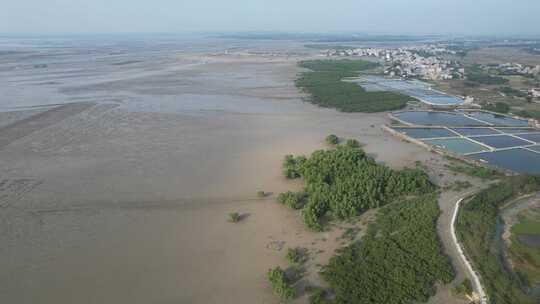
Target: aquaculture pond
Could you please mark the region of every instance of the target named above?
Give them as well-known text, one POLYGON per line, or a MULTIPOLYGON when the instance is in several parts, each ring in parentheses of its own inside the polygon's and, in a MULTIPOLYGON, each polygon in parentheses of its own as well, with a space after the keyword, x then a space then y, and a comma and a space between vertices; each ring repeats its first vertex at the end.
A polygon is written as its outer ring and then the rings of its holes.
POLYGON ((390 79, 384 77, 368 75, 370 76, 364 76, 357 81, 366 91, 391 91, 398 92, 405 95, 411 96, 427 104, 434 105, 459 105, 464 103, 464 99, 454 96, 448 95, 436 90, 432 89, 430 84, 421 81, 415 80, 390 79))
POLYGON ((481 145, 473 142, 464 138, 451 138, 449 139, 444 139, 424 140, 422 141, 430 145, 437 146, 455 153, 463 154, 486 151, 489 149, 481 145))
POLYGON ((469 157, 487 162, 492 165, 511 170, 516 172, 532 174, 540 174, 540 153, 533 152, 522 148, 516 148, 518 149, 504 150, 493 152, 480 153, 471 155, 469 157))
POLYGON ((482 121, 487 122, 493 125, 498 126, 521 126, 525 127, 528 126, 528 121, 526 120, 515 119, 507 116, 494 114, 493 113, 476 111, 478 112, 467 112, 466 114, 469 116, 482 121))
POLYGON ((460 113, 439 112, 425 111, 404 111, 406 112, 395 113, 394 116, 399 119, 409 124, 422 125, 447 126, 487 126, 488 124, 469 118, 464 115, 460 113))
POLYGON ((453 130, 464 136, 484 135, 501 134, 500 132, 491 128, 452 128, 452 130, 453 130))
POLYGON ((493 136, 489 136, 471 137, 469 138, 482 143, 494 148, 507 148, 527 145, 531 145, 531 143, 527 141, 514 137, 507 135, 497 135, 493 136))
POLYGON ((494 128, 504 133, 511 134, 532 133, 540 132, 538 129, 526 128, 494 128))
POLYGON ((540 145, 538 145, 536 146, 529 147, 527 148, 535 151, 540 152, 540 145))
POLYGON ((458 110, 454 112, 436 111, 411 111, 393 113, 394 117, 410 127, 397 127, 396 130, 407 136, 418 139, 427 144, 475 159, 482 160, 490 164, 519 173, 540 174, 540 130, 529 127, 528 121, 478 110, 470 111, 458 110))
POLYGON ((532 141, 536 143, 540 143, 540 133, 532 133, 530 134, 522 134, 518 135, 519 137, 527 140, 532 141))
POLYGON ((419 139, 426 138, 452 137, 456 137, 456 134, 444 128, 393 128, 397 131, 410 137, 419 139))

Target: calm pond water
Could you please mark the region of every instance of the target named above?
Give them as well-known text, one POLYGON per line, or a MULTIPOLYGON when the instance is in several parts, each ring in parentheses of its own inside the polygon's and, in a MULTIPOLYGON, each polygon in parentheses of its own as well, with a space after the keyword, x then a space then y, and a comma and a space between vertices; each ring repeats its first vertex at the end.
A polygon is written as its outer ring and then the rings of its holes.
POLYGON ((399 131, 409 136, 422 139, 427 144, 440 147, 449 151, 460 154, 479 153, 470 157, 480 159, 499 167, 521 173, 540 174, 540 154, 532 151, 540 151, 540 146, 535 146, 530 150, 518 148, 504 151, 490 152, 488 147, 481 144, 498 149, 503 148, 511 148, 521 146, 529 146, 535 143, 540 143, 540 131, 528 127, 528 121, 481 111, 463 112, 465 111, 449 112, 419 111, 405 111, 393 114, 395 117, 407 123, 418 126, 426 126, 453 127, 451 130, 460 134, 466 138, 427 139, 436 137, 453 136, 441 128, 419 128, 412 130, 403 128, 399 131))
POLYGON ((367 91, 391 91, 398 92, 405 95, 411 96, 425 103, 435 105, 456 105, 463 104, 464 100, 458 97, 445 94, 436 90, 433 90, 429 84, 421 81, 415 80, 390 79, 378 76, 364 76, 359 80, 359 84, 367 91))
POLYGON ((532 150, 540 152, 540 145, 537 146, 529 147, 529 149, 533 149, 532 150))
POLYGON ((499 134, 501 133, 491 128, 453 128, 451 129, 459 133, 464 136, 484 135, 499 134))
POLYGON ((539 130, 530 128, 495 128, 498 130, 504 133, 513 134, 528 133, 532 133, 539 132, 539 130))
POLYGON ((487 126, 487 124, 467 117, 462 114, 455 113, 441 112, 417 111, 408 111, 404 112, 393 114, 398 118, 406 122, 418 125, 425 125, 448 126, 487 126))
POLYGON ((509 169, 516 172, 532 174, 540 174, 540 154, 524 149, 518 148, 516 149, 499 151, 495 152, 480 153, 478 154, 470 155, 470 157, 479 160, 483 160, 493 165, 503 168, 509 169))
POLYGON ((531 145, 531 143, 508 135, 497 135, 493 136, 469 137, 472 139, 490 146, 494 148, 506 148, 527 145, 531 145))
POLYGON ((528 121, 524 120, 515 119, 510 117, 484 112, 468 112, 467 115, 475 118, 489 123, 498 126, 521 126, 525 127, 528 126, 528 121))
POLYGON ((540 143, 540 133, 534 133, 530 134, 520 134, 519 137, 522 138, 532 141, 536 143, 540 143))
POLYGON ((462 154, 477 152, 486 151, 487 148, 466 139, 462 138, 454 138, 450 139, 444 139, 428 140, 424 140, 424 142, 431 145, 438 146, 455 153, 462 154))

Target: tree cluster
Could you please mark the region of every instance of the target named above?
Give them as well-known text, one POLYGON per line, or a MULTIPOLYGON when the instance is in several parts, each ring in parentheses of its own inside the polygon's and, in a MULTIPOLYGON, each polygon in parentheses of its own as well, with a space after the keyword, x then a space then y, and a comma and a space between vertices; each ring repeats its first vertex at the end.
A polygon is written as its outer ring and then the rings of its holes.
POLYGON ((291 178, 302 178, 306 185, 300 195, 290 192, 280 195, 280 201, 293 207, 301 207, 304 221, 309 228, 318 231, 322 230, 322 217, 329 216, 339 219, 346 219, 360 214, 367 209, 380 207, 403 195, 428 193, 434 189, 427 176, 423 171, 415 169, 407 169, 396 171, 382 165, 378 164, 361 149, 348 146, 339 146, 335 149, 321 150, 314 152, 309 159, 303 156, 295 157, 290 155, 286 156, 283 165, 283 170, 286 177, 291 178))
POLYGON ((308 101, 319 106, 335 108, 344 112, 377 112, 394 110, 402 108, 406 105, 408 101, 415 100, 414 98, 394 92, 368 92, 356 83, 342 81, 347 77, 357 77, 360 71, 376 68, 378 64, 362 60, 352 60, 344 59, 342 60, 312 60, 300 62, 298 66, 312 70, 300 74, 296 81, 296 86, 309 95, 308 101))
POLYGON ((332 257, 328 265, 323 267, 322 276, 330 285, 335 297, 334 303, 340 304, 366 303, 364 304, 392 303, 396 304, 426 302, 435 292, 435 282, 450 283, 455 276, 448 258, 442 252, 441 245, 437 235, 436 221, 440 213, 437 202, 437 196, 433 194, 427 194, 399 203, 393 203, 381 209, 375 222, 369 226, 367 234, 360 241, 342 249, 336 256, 332 257))

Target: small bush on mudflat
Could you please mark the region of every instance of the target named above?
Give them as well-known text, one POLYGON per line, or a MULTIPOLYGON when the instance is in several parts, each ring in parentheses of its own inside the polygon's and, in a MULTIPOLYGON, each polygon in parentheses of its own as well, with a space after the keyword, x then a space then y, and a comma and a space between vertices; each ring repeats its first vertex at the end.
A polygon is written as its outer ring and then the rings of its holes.
POLYGON ((339 143, 339 139, 336 135, 332 134, 331 134, 327 136, 325 140, 328 145, 337 145, 339 143))
POLYGON ((229 213, 228 217, 228 221, 234 223, 236 223, 240 221, 241 219, 241 217, 239 213, 237 212, 231 212, 233 213, 229 213))
POLYGON ((292 299, 296 296, 296 292, 294 288, 290 283, 287 278, 285 272, 278 266, 268 271, 267 274, 268 281, 269 281, 275 294, 279 296, 283 300, 288 300, 292 299))

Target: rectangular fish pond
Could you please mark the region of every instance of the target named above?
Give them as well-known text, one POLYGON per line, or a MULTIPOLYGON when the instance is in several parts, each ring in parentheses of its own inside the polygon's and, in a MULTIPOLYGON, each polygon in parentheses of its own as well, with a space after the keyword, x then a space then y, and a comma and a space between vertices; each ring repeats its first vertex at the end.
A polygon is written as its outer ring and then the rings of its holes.
POLYGON ((407 126, 391 126, 394 130, 406 136, 419 140, 428 145, 473 159, 491 165, 519 173, 540 174, 540 130, 529 127, 528 121, 481 111, 459 111, 449 112, 425 110, 421 111, 406 111, 393 113, 394 119, 407 126))
POLYGON ((535 151, 540 152, 540 145, 538 145, 536 146, 529 147, 527 148, 535 151))
POLYGON ((467 156, 474 159, 479 160, 498 167, 511 170, 516 172, 525 173, 536 175, 540 175, 540 153, 530 151, 526 149, 518 148, 517 149, 503 150, 494 152, 480 153, 467 156))
POLYGON ((452 132, 447 129, 443 128, 401 128, 397 127, 393 129, 403 134, 416 139, 431 138, 452 137, 456 137, 457 135, 456 133, 452 132))
POLYGON ((482 126, 487 127, 488 123, 483 122, 476 120, 467 117, 461 113, 442 112, 426 111, 405 111, 397 113, 393 114, 393 116, 402 121, 408 124, 416 125, 439 126, 448 126, 452 127, 467 126, 482 126))
POLYGON ((507 135, 496 135, 494 136, 488 136, 470 137, 470 139, 480 142, 489 146, 497 149, 531 145, 533 143, 514 137, 507 135))
POLYGON ((459 133, 460 135, 465 136, 486 135, 502 134, 500 132, 491 128, 452 128, 452 130, 459 133))
POLYGON ((476 152, 488 151, 488 148, 464 138, 452 138, 448 139, 441 139, 427 140, 423 140, 424 143, 437 147, 459 154, 475 153, 476 152))
POLYGON ((536 143, 540 143, 540 133, 532 133, 530 134, 522 134, 516 135, 519 137, 536 143))
POLYGON ((471 112, 459 111, 454 112, 432 111, 405 111, 403 112, 398 112, 393 114, 394 117, 403 122, 410 125, 444 126, 449 127, 487 127, 492 126, 497 127, 527 127, 530 123, 526 120, 516 119, 511 117, 495 114, 488 112, 475 111, 471 112))
POLYGON ((540 130, 536 129, 528 128, 496 128, 498 131, 509 134, 514 134, 533 133, 540 132, 540 130))
POLYGON ((442 92, 432 89, 430 84, 416 80, 407 80, 386 78, 379 76, 367 75, 361 77, 359 80, 355 81, 367 91, 392 91, 413 97, 426 104, 438 106, 453 106, 465 103, 463 99, 455 96, 448 95, 442 92))
POLYGON ((473 112, 466 112, 467 116, 486 122, 495 126, 503 126, 524 127, 528 127, 528 120, 523 120, 517 119, 503 115, 499 115, 492 113, 486 112, 477 111, 473 112))

